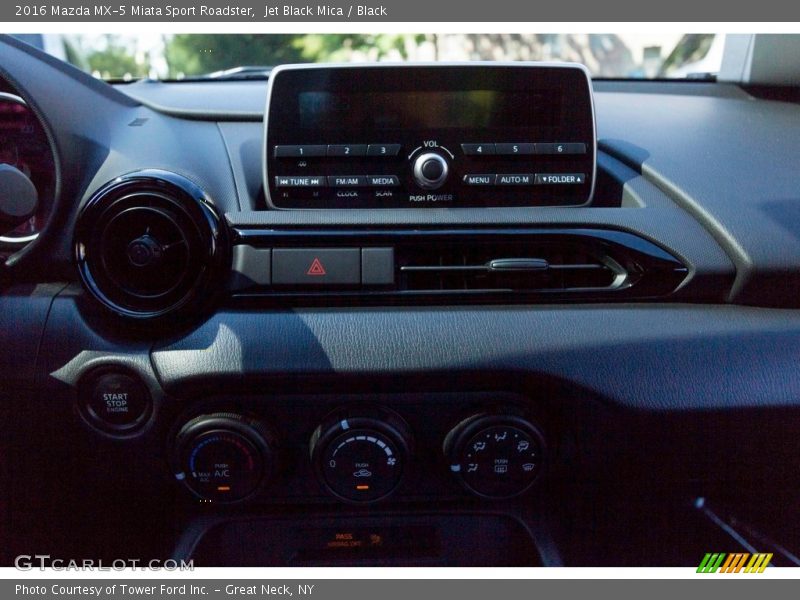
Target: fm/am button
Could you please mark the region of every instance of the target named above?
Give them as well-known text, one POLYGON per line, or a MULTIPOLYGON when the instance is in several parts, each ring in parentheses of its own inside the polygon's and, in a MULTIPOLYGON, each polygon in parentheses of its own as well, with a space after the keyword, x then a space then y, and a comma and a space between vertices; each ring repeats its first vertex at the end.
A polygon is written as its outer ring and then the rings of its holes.
POLYGON ((343 187, 362 187, 367 185, 367 177, 359 175, 343 175, 339 176, 328 176, 328 182, 329 186, 338 188, 343 187))

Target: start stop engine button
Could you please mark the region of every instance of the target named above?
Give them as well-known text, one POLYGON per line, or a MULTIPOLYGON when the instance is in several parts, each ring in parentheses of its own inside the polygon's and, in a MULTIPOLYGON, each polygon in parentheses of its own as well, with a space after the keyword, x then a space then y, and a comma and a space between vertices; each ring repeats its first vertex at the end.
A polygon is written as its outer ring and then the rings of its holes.
POLYGON ((144 424, 152 409, 152 399, 146 387, 141 380, 134 375, 118 371, 106 371, 92 376, 82 387, 81 393, 84 412, 91 422, 100 428, 108 431, 127 432, 144 424))

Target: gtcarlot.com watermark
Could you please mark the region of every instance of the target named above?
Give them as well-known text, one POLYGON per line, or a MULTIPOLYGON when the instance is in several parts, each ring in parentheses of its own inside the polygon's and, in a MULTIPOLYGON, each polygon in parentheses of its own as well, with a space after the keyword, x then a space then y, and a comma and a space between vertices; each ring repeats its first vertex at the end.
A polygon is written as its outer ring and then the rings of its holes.
POLYGON ((154 571, 194 571, 194 565, 193 560, 155 559, 151 560, 129 559, 116 559, 109 561, 86 559, 79 560, 54 558, 49 555, 20 555, 15 558, 14 565, 16 569, 23 571, 39 570, 70 571, 123 571, 127 570, 154 571))

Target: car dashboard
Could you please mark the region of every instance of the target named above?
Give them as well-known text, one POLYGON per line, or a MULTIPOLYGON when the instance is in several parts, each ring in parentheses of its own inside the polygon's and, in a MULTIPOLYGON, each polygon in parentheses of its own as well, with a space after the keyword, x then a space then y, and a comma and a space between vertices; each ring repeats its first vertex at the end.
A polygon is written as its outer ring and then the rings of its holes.
POLYGON ((0 539, 2 564, 34 547, 58 558, 133 556, 193 560, 200 565, 623 566, 696 564, 710 548, 775 551, 775 564, 796 564, 799 473, 797 435, 800 395, 800 211, 800 107, 728 83, 589 81, 580 67, 531 65, 280 67, 267 81, 137 82, 110 86, 7 37, 0 40, 0 89, 40 122, 32 178, 39 192, 39 213, 19 240, 0 238, 7 259, 0 273, 0 539), (482 121, 463 106, 488 101, 483 86, 517 108, 482 121), (564 76, 564 102, 550 107, 542 100, 563 84, 564 76), (520 116, 519 106, 543 106, 520 116))

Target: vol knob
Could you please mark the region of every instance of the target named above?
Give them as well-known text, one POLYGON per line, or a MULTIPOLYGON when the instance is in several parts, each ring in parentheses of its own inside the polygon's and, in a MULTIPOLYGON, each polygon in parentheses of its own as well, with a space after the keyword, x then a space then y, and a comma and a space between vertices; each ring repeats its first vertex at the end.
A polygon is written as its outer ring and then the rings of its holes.
POLYGON ((424 153, 415 159, 413 167, 413 175, 416 183, 423 189, 437 189, 443 185, 447 179, 449 170, 448 164, 445 158, 439 154, 431 153, 424 153))

